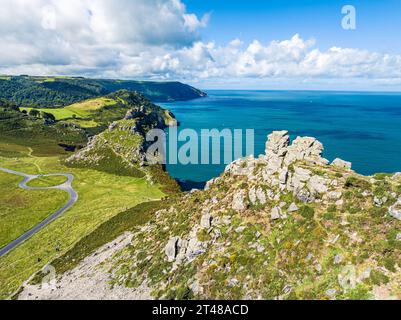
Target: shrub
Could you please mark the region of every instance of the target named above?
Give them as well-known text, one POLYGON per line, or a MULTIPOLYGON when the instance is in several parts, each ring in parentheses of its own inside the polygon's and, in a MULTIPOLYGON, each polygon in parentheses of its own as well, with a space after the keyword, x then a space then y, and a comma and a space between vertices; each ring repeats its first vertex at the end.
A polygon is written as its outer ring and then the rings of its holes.
POLYGON ((333 204, 334 205, 330 205, 327 210, 329 213, 335 213, 337 210, 337 206, 333 204))
POLYGON ((45 124, 52 124, 56 122, 56 119, 54 115, 50 113, 44 112, 42 112, 42 117, 45 121, 45 124))
POLYGON ((373 207, 369 209, 369 211, 370 215, 375 216, 382 216, 386 214, 387 214, 387 210, 388 209, 384 208, 373 207))
POLYGON ((374 177, 376 180, 385 180, 386 177, 390 175, 383 173, 377 173, 379 174, 375 174, 374 177))
POLYGON ((378 187, 376 187, 373 192, 375 196, 382 197, 386 194, 386 191, 384 187, 380 186, 378 187))
POLYGON ((347 294, 347 299, 350 300, 358 300, 356 301, 365 300, 370 300, 371 298, 369 291, 369 290, 362 285, 358 285, 355 289, 350 290, 347 294))
POLYGON ((348 177, 345 184, 346 187, 349 188, 353 187, 363 189, 370 189, 371 186, 370 183, 362 179, 359 179, 355 177, 348 177))
POLYGON ((389 257, 385 257, 387 258, 384 258, 383 263, 384 267, 388 270, 392 272, 396 272, 396 266, 395 268, 396 262, 393 258, 389 257))
POLYGON ((242 182, 239 187, 241 188, 239 189, 248 189, 249 186, 248 183, 244 182, 242 182))
POLYGON ((335 214, 337 211, 337 206, 333 204, 328 207, 327 211, 323 216, 324 219, 327 220, 333 220, 335 218, 335 214))
POLYGON ((177 289, 175 293, 175 299, 180 300, 189 300, 193 299, 194 295, 191 289, 186 286, 185 286, 177 289))
POLYGON ((324 219, 327 220, 334 220, 335 217, 333 213, 329 212, 326 212, 323 216, 324 219))
POLYGON ((356 214, 360 212, 361 210, 360 208, 356 207, 355 208, 352 204, 348 204, 346 207, 346 210, 351 214, 356 214))
POLYGON ((370 282, 371 280, 372 284, 377 285, 387 284, 389 282, 389 278, 382 272, 377 270, 373 270, 371 273, 370 278, 370 282))
POLYGON ((315 211, 312 207, 308 206, 302 206, 299 211, 300 215, 306 219, 310 220, 314 218, 315 212, 315 211))
POLYGON ((391 249, 396 249, 401 250, 401 241, 398 241, 397 239, 397 235, 398 235, 400 231, 397 229, 393 229, 388 233, 387 238, 388 247, 391 249))
POLYGON ((28 114, 29 114, 29 116, 36 118, 40 117, 40 113, 39 111, 35 109, 31 109, 28 114))

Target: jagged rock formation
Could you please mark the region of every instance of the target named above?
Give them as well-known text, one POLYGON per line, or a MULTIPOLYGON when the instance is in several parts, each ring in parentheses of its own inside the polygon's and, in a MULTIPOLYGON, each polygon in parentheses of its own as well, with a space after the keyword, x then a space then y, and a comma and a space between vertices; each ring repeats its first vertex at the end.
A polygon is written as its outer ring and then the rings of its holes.
MULTIPOLYGON (((231 164, 227 167, 225 172, 229 174, 240 175, 246 175, 251 181, 262 181, 274 188, 278 188, 282 192, 291 192, 299 200, 306 203, 312 202, 317 198, 315 196, 324 194, 328 197, 334 197, 339 199, 342 196, 335 192, 327 194, 332 184, 336 184, 336 181, 330 181, 326 178, 315 174, 310 170, 294 164, 299 163, 303 163, 307 165, 312 165, 325 166, 330 162, 321 156, 324 149, 322 144, 314 138, 306 137, 298 137, 290 146, 290 138, 287 131, 281 131, 279 132, 274 132, 268 137, 268 141, 266 145, 266 154, 256 159, 252 157, 239 160, 231 164), (255 168, 262 166, 264 169, 255 174, 255 168)), ((350 170, 351 165, 338 158, 333 165, 342 168, 350 170)), ((259 188, 259 197, 265 198, 266 194, 259 188)), ((272 194, 271 189, 267 196, 274 199, 276 195, 272 194)), ((216 182, 216 180, 208 183, 208 189, 211 184, 216 182)), ((235 198, 235 205, 239 200, 235 198)), ((251 199, 254 198, 252 190, 251 199)))
POLYGON ((401 175, 378 174, 371 177, 364 177, 352 171, 349 163, 338 160, 331 165, 322 157, 323 145, 313 137, 298 138, 291 144, 287 131, 269 134, 265 155, 238 160, 228 166, 221 176, 209 182, 205 190, 198 190, 167 201, 165 209, 159 211, 147 226, 134 231, 131 244, 109 261, 111 283, 118 286, 124 284, 134 288, 148 287, 154 298, 177 299, 203 298, 218 299, 401 299, 401 175))
POLYGON ((137 93, 121 91, 110 96, 122 101, 127 111, 123 120, 116 121, 110 124, 107 130, 89 139, 87 146, 70 157, 65 161, 68 166, 89 167, 119 174, 140 175, 139 169, 144 166, 147 160, 145 150, 147 149, 146 134, 152 129, 163 129, 169 126, 173 126, 177 125, 177 121, 172 113, 153 104, 145 98, 137 93))
POLYGON ((391 216, 399 220, 401 220, 401 196, 394 205, 390 207, 389 212, 391 216))

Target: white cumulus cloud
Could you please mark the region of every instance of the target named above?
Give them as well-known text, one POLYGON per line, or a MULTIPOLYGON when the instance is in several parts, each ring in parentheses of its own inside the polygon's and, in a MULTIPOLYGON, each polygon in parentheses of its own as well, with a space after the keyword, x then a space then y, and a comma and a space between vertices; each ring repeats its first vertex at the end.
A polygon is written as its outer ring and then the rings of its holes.
POLYGON ((0 74, 24 74, 75 75, 186 81, 192 83, 203 83, 239 81, 260 82, 273 81, 285 83, 310 83, 314 81, 339 82, 356 82, 389 85, 401 85, 401 54, 372 52, 363 49, 334 47, 324 50, 319 49, 317 40, 304 38, 297 34, 289 39, 272 41, 268 43, 255 40, 247 44, 237 38, 226 44, 202 41, 200 30, 208 25, 210 15, 199 16, 188 11, 182 0, 2 0, 0 11, 0 40, 2 51, 0 58, 0 74))

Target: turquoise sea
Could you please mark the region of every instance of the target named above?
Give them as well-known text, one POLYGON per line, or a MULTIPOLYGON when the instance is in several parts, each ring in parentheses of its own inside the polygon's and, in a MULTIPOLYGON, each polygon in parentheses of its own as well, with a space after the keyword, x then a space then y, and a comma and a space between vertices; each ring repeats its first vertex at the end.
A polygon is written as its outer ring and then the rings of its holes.
MULTIPOLYGON (((401 93, 331 92, 309 91, 208 91, 208 97, 190 101, 162 104, 175 114, 180 124, 179 130, 190 128, 200 133, 200 129, 255 129, 255 155, 263 154, 268 133, 274 130, 289 130, 292 138, 298 136, 312 136, 318 138, 325 146, 324 156, 330 160, 338 157, 353 162, 354 171, 367 175, 379 172, 401 172, 401 93)), ((217 176, 224 170, 225 164, 217 165, 179 165, 167 165, 167 169, 172 176, 181 181, 185 189, 202 186, 205 181, 217 176)))

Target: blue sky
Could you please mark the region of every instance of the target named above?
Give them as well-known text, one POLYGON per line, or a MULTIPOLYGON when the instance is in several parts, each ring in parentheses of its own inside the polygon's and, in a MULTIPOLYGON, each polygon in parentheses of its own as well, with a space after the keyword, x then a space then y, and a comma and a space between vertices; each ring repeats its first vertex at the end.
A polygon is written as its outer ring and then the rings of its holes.
POLYGON ((0 15, 0 40, 2 51, 0 58, 0 74, 60 75, 167 81, 182 81, 203 89, 309 89, 401 91, 401 0, 353 0, 347 1, 327 0, 114 0, 1 0, 0 15), (356 10, 356 30, 344 30, 341 24, 343 17, 341 10, 344 5, 353 5, 356 10))
POLYGON ((348 1, 328 0, 247 0, 185 0, 188 10, 201 15, 207 12, 212 13, 209 25, 202 33, 205 39, 220 42, 226 42, 237 37, 245 41, 251 41, 255 39, 262 41, 270 41, 278 39, 288 39, 297 33, 306 38, 316 38, 321 48, 326 49, 333 46, 349 47, 389 52, 401 52, 401 0, 352 0, 348 1), (353 31, 342 30, 341 23, 342 16, 341 11, 343 5, 352 4, 357 10, 357 29, 353 31))

